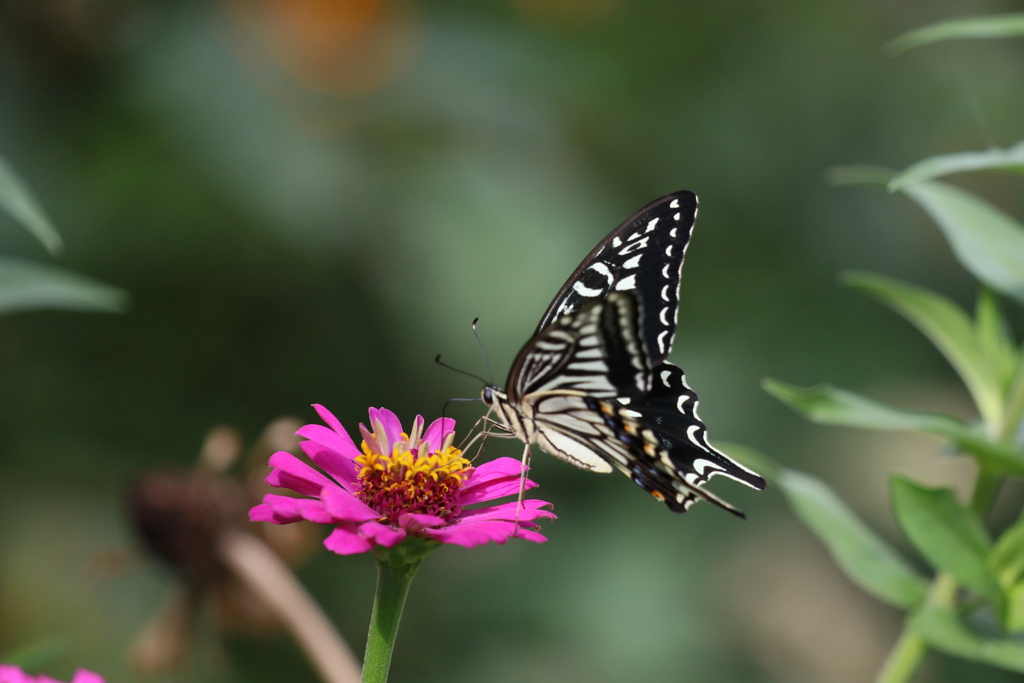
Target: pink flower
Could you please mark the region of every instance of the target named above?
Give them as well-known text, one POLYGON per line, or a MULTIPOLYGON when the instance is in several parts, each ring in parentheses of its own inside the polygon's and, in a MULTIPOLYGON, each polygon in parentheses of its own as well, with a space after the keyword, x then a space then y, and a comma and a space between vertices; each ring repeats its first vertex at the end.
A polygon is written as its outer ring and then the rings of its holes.
MULTIPOLYGON (((523 464, 511 458, 500 458, 475 467, 453 445, 455 420, 448 418, 437 419, 425 430, 422 416, 415 419, 411 433, 404 432, 397 416, 387 409, 369 409, 371 431, 361 424, 362 446, 358 448, 336 417, 321 405, 313 406, 328 427, 317 424, 304 425, 296 434, 307 439, 299 445, 322 473, 288 452, 277 452, 269 460, 272 470, 266 481, 274 486, 290 489, 306 497, 269 494, 250 513, 250 520, 285 524, 305 520, 336 526, 323 543, 331 551, 344 555, 368 552, 376 546, 393 547, 409 535, 469 547, 493 541, 501 544, 513 536, 541 543, 547 540, 538 530, 537 519, 555 517, 544 500, 524 500, 517 516, 516 501, 471 509, 466 507, 519 493, 523 464)), ((537 485, 527 479, 526 489, 537 485)))
MULTIPOLYGON (((61 682, 44 675, 35 676, 28 674, 18 667, 10 665, 0 664, 0 683, 61 683, 61 682)), ((75 674, 70 683, 104 683, 104 679, 100 675, 80 668, 75 674)))

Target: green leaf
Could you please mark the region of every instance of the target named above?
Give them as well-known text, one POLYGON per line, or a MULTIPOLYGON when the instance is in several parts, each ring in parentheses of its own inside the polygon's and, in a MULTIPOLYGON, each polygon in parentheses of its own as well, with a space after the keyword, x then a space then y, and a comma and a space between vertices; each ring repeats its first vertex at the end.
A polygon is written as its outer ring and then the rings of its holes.
POLYGON ((821 424, 871 429, 921 432, 949 439, 961 450, 975 456, 995 471, 1024 476, 1024 454, 1000 443, 989 440, 970 426, 953 417, 934 413, 924 413, 901 410, 848 391, 825 384, 807 388, 802 388, 767 378, 762 384, 765 390, 810 420, 821 424))
POLYGON ((999 308, 997 299, 989 290, 985 289, 980 294, 976 308, 975 332, 982 352, 990 360, 1004 396, 1016 372, 1019 361, 1017 349, 1009 331, 1009 327, 999 308))
POLYGON ((845 165, 831 167, 825 171, 826 183, 832 186, 853 185, 870 185, 887 186, 894 175, 893 171, 884 167, 869 165, 845 165))
POLYGON ((886 47, 887 53, 894 55, 910 49, 942 41, 957 39, 1001 38, 1024 36, 1024 13, 970 17, 944 21, 922 27, 904 34, 891 41, 886 47))
POLYGON ((910 321, 935 344, 959 374, 972 395, 983 418, 990 428, 1001 424, 1003 412, 1003 388, 997 371, 978 338, 972 321, 957 305, 940 295, 895 279, 864 272, 847 272, 842 276, 846 284, 869 294, 885 303, 910 321))
POLYGON ((1014 218, 982 199, 962 189, 935 180, 905 186, 901 191, 915 201, 932 219, 944 234, 955 255, 962 265, 978 279, 994 289, 1018 300, 1024 302, 1024 226, 1014 218))
POLYGON ((909 185, 956 173, 983 170, 1006 170, 1024 173, 1024 140, 1007 149, 993 148, 985 151, 965 152, 933 156, 915 163, 897 174, 889 182, 887 187, 890 192, 895 192, 909 185))
POLYGON ((891 497, 895 515, 902 529, 918 551, 936 568, 949 574, 960 584, 971 589, 998 605, 1002 604, 1002 591, 994 575, 989 571, 987 561, 991 545, 986 531, 974 513, 958 504, 951 489, 933 489, 921 486, 895 474, 891 479, 891 497))
POLYGON ((920 604, 924 598, 928 583, 926 579, 915 571, 904 558, 860 519, 824 482, 808 474, 786 469, 781 472, 777 482, 795 515, 825 544, 834 560, 850 579, 868 593, 889 605, 906 609, 920 604))
POLYGON ((62 239, 27 186, 4 159, 0 157, 0 207, 32 233, 47 249, 52 254, 59 253, 63 247, 62 239))
POLYGON ((929 605, 911 617, 911 624, 914 630, 932 647, 947 654, 1013 671, 1024 672, 1024 641, 1007 638, 985 638, 967 628, 951 609, 933 605, 929 605))
POLYGON ((11 258, 0 258, 0 315, 36 309, 56 309, 101 312, 122 312, 127 308, 128 296, 124 291, 77 274, 64 270, 11 258))
POLYGON ((838 565, 858 586, 885 603, 898 607, 909 608, 919 604, 925 596, 927 580, 916 572, 888 543, 871 529, 822 481, 808 474, 785 468, 770 457, 750 447, 733 443, 716 442, 717 447, 746 466, 759 472, 771 483, 778 486, 796 516, 823 542, 838 565))
POLYGON ((946 436, 948 432, 954 431, 959 423, 955 418, 939 414, 904 411, 851 392, 826 384, 803 388, 772 379, 765 379, 762 384, 765 390, 812 421, 822 424, 881 430, 897 430, 918 431, 946 436))

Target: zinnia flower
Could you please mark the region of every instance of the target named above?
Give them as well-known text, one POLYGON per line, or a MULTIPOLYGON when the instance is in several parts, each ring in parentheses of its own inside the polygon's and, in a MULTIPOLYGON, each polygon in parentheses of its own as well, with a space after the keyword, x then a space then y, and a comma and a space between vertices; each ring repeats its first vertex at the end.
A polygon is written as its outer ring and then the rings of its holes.
MULTIPOLYGON (((35 676, 28 674, 18 667, 11 665, 0 664, 0 683, 60 683, 62 682, 44 675, 35 676)), ((78 669, 70 683, 104 683, 104 679, 100 675, 83 669, 78 669)))
MULTIPOLYGON (((524 500, 517 514, 517 502, 466 509, 470 506, 519 493, 523 464, 513 458, 500 458, 475 467, 453 445, 455 420, 448 418, 437 419, 424 430, 424 419, 417 415, 410 433, 404 432, 397 416, 387 409, 369 409, 371 430, 360 424, 362 447, 358 448, 337 418, 322 405, 313 406, 328 427, 317 424, 304 425, 296 434, 306 439, 299 445, 321 472, 287 452, 276 452, 268 462, 273 468, 266 481, 274 486, 291 489, 307 498, 267 494, 262 503, 250 510, 250 520, 285 524, 305 520, 336 526, 323 543, 331 552, 346 555, 371 551, 375 546, 392 547, 411 536, 469 547, 493 541, 501 544, 513 536, 541 543, 547 539, 537 531, 537 519, 555 517, 544 500, 524 500)), ((537 486, 527 479, 526 488, 537 486)))

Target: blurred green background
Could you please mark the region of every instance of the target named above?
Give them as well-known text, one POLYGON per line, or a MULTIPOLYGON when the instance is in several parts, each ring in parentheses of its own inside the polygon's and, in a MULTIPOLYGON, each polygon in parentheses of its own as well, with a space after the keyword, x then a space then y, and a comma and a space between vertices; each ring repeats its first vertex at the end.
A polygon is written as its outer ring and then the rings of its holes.
MULTIPOLYGON (((0 150, 31 185, 67 240, 60 264, 130 291, 133 305, 125 316, 38 312, 0 318, 0 652, 56 634, 71 648, 47 667, 56 676, 86 665, 116 682, 136 680, 124 660, 130 638, 157 608, 173 579, 154 562, 111 573, 96 559, 134 543, 124 512, 124 483, 155 466, 191 467, 208 428, 232 424, 251 440, 278 415, 315 419, 309 403, 322 402, 353 428, 371 404, 434 418, 448 397, 478 395, 477 383, 433 365, 435 353, 466 370, 484 371, 468 324, 476 316, 495 372, 502 376, 557 288, 594 244, 627 215, 658 196, 683 188, 698 192, 702 209, 684 273, 675 360, 686 370, 713 438, 747 443, 825 479, 872 523, 899 542, 886 507, 886 472, 894 468, 933 483, 969 484, 973 472, 922 438, 809 426, 758 388, 765 375, 804 385, 826 380, 907 407, 965 414, 971 403, 941 356, 902 319, 835 281, 844 267, 878 271, 934 288, 970 307, 977 292, 936 229, 907 200, 876 190, 826 187, 822 171, 833 164, 871 161, 899 168, 927 155, 1013 143, 1022 136, 1024 41, 947 44, 887 59, 880 46, 910 28, 944 18, 1022 9, 1019 3, 974 1, 821 3, 810 0, 687 3, 658 0, 203 0, 3 0, 0 4, 0 150)), ((748 512, 745 523, 706 505, 678 518, 621 476, 599 477, 538 454, 533 472, 560 518, 545 527, 550 543, 443 549, 426 562, 412 589, 391 672, 393 681, 870 681, 895 636, 900 616, 853 588, 772 490, 760 494, 716 481, 715 489, 748 512)), ((372 559, 320 553, 299 574, 361 653, 375 579, 372 559)), ((316 681, 294 644, 281 634, 262 640, 228 635, 232 667, 211 681, 316 681)), ((933 655, 922 681, 1011 680, 1011 675, 933 655)), ((1024 204, 1014 178, 967 184, 1020 217, 1024 204)), ((42 248, 6 218, 0 224, 1 252, 46 261, 42 248)), ((480 413, 477 404, 452 409, 465 427, 480 413)), ((511 442, 490 454, 518 455, 511 442)))

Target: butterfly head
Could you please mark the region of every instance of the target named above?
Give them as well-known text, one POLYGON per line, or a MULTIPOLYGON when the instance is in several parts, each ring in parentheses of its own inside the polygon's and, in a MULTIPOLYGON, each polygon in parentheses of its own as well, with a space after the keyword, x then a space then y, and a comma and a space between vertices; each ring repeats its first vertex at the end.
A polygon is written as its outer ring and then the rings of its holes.
POLYGON ((494 405, 498 400, 507 398, 502 390, 496 386, 492 385, 487 385, 482 389, 481 397, 484 403, 489 407, 494 405))

